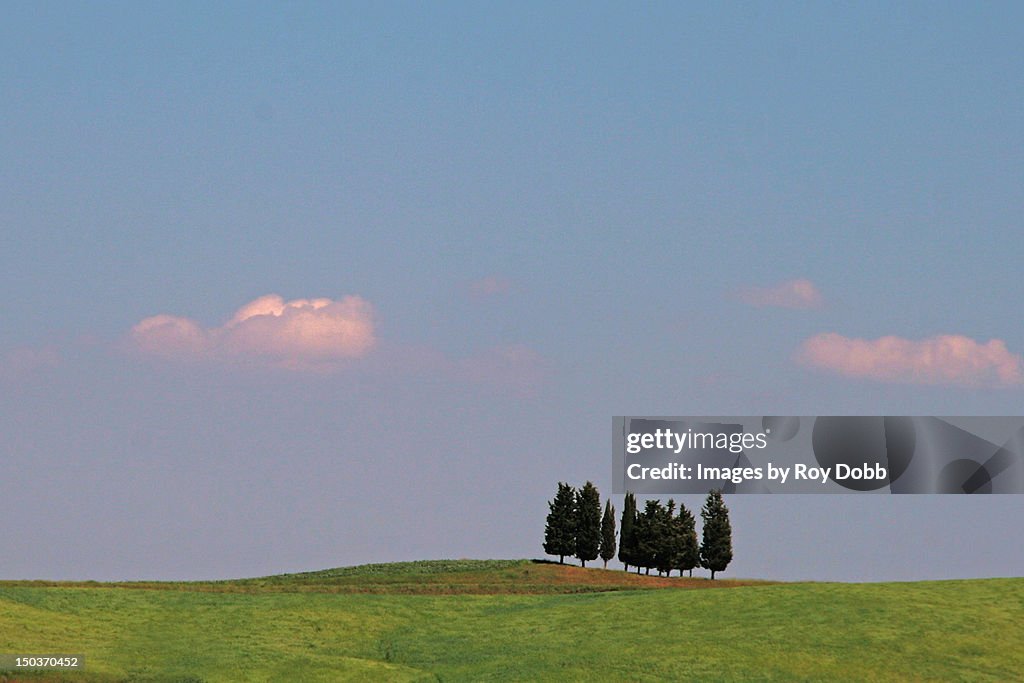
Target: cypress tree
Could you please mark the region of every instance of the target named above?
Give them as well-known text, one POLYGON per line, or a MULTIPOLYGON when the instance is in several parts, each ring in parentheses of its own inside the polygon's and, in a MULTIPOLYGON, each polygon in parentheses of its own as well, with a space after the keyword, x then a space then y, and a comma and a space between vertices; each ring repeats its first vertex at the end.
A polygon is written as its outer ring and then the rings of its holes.
POLYGON ((573 487, 559 481, 556 497, 548 503, 550 511, 546 520, 544 541, 543 545, 545 553, 559 556, 559 563, 564 564, 564 556, 575 554, 575 516, 574 512, 575 492, 573 487))
POLYGON ((703 536, 700 548, 700 564, 711 571, 711 577, 713 581, 716 572, 725 570, 733 557, 731 541, 731 527, 727 508, 724 503, 720 490, 713 490, 709 493, 701 513, 703 521, 703 536))
POLYGON ((633 537, 633 546, 631 553, 636 574, 639 575, 644 567, 643 566, 644 559, 642 554, 641 545, 641 539, 645 532, 645 523, 642 511, 638 510, 634 524, 633 537))
MULTIPOLYGON (((636 569, 636 573, 639 574, 641 570, 649 567, 649 557, 648 552, 649 544, 648 539, 650 535, 649 529, 650 523, 645 511, 638 511, 633 529, 634 547, 631 555, 636 569)), ((649 575, 649 568, 647 572, 649 575)))
POLYGON ((695 526, 695 517, 681 502, 676 522, 681 539, 681 550, 676 567, 680 569, 680 575, 687 570, 692 578, 692 569, 700 565, 699 546, 695 526))
POLYGON ((635 525, 637 517, 636 501, 634 493, 626 492, 620 526, 619 551, 619 560, 623 563, 625 571, 629 571, 630 564, 634 564, 635 540, 635 525))
POLYGON ((662 522, 664 515, 664 507, 659 500, 648 500, 645 505, 645 509, 638 517, 635 527, 635 534, 637 546, 637 554, 634 562, 645 569, 645 574, 649 575, 650 569, 657 566, 657 557, 662 541, 662 522))
POLYGON ((659 526, 661 530, 661 540, 657 560, 657 566, 659 573, 663 572, 670 577, 672 569, 676 569, 681 565, 684 541, 679 518, 675 516, 675 503, 674 499, 669 499, 667 506, 663 510, 659 526))
POLYGON ((581 562, 581 566, 585 567, 586 561, 597 559, 601 543, 601 514, 600 497, 598 489, 588 480, 576 495, 575 516, 575 555, 581 562))
POLYGON ((601 535, 600 556, 604 563, 604 568, 607 569, 607 564, 610 559, 614 558, 616 550, 616 533, 615 510, 610 501, 611 500, 607 500, 602 519, 601 526, 601 535))

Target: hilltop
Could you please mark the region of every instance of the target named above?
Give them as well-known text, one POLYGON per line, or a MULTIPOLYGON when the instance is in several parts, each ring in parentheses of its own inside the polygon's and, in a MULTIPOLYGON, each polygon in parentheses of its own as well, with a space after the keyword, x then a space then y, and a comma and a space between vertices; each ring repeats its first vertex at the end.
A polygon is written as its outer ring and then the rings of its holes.
POLYGON ((792 681, 1016 680, 1024 667, 1024 578, 881 584, 790 583, 664 578, 519 560, 459 560, 370 565, 229 581, 100 583, 0 582, 0 653, 83 653, 87 670, 76 673, 7 676, 7 680, 111 683, 115 681, 166 682, 306 681, 613 680, 792 681))
POLYGON ((743 579, 720 579, 712 581, 702 577, 664 577, 559 564, 541 560, 430 560, 348 566, 315 571, 219 581, 163 582, 157 581, 105 582, 0 581, 0 586, 19 586, 81 588, 113 588, 251 593, 266 592, 293 592, 452 595, 457 594, 477 594, 481 595, 586 593, 628 590, 725 588, 776 583, 743 579))

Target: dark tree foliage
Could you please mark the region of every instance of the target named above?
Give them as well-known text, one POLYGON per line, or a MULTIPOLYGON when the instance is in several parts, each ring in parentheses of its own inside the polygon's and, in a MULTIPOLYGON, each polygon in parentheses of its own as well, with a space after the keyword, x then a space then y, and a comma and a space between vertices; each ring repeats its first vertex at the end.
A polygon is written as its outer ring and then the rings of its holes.
POLYGON ((647 519, 642 511, 638 511, 634 524, 633 533, 633 550, 631 554, 632 562, 636 569, 638 575, 642 570, 648 566, 645 551, 647 547, 645 540, 649 535, 648 528, 649 524, 647 519))
POLYGON ((581 562, 581 566, 585 566, 586 561, 597 559, 601 543, 601 514, 600 497, 598 489, 588 480, 576 495, 575 516, 575 555, 581 562))
POLYGON ((604 563, 604 568, 607 568, 607 562, 615 557, 616 549, 616 532, 615 509, 607 499, 601 523, 601 542, 599 555, 604 563))
POLYGON ((619 560, 623 563, 625 571, 629 571, 630 565, 636 565, 635 560, 636 543, 635 528, 637 517, 637 511, 635 495, 628 491, 625 496, 620 528, 619 549, 619 560))
POLYGON ((659 547, 656 558, 656 565, 659 572, 670 576, 672 570, 677 568, 681 565, 684 546, 684 539, 679 521, 675 514, 675 500, 669 499, 667 506, 662 509, 662 515, 658 525, 660 532, 659 547))
POLYGON ((727 508, 724 503, 721 492, 713 489, 708 495, 701 513, 703 521, 703 536, 700 548, 700 564, 711 571, 711 577, 713 581, 716 572, 724 571, 732 559, 731 528, 727 508))
POLYGON ((696 532, 694 515, 681 503, 679 513, 675 520, 682 543, 681 551, 674 566, 680 570, 680 575, 684 571, 688 571, 692 578, 692 570, 700 565, 700 550, 696 532))
POLYGON ((545 553, 559 556, 559 564, 564 563, 564 557, 576 553, 576 547, 575 490, 566 483, 559 482, 555 499, 549 502, 550 511, 546 520, 544 541, 543 545, 545 553))
POLYGON ((636 541, 636 555, 634 559, 634 564, 645 569, 645 574, 649 575, 650 569, 656 567, 658 554, 660 548, 662 532, 662 525, 665 509, 659 500, 647 500, 644 511, 638 515, 634 529, 636 541))
POLYGON ((643 568, 649 576, 651 569, 668 576, 676 569, 691 576, 695 567, 710 569, 712 579, 729 565, 733 557, 729 513, 720 490, 710 491, 701 512, 703 523, 703 539, 699 543, 694 514, 680 503, 676 514, 676 502, 670 498, 666 506, 659 500, 647 500, 643 511, 638 511, 636 497, 632 492, 626 492, 619 528, 618 545, 616 539, 615 509, 609 499, 601 512, 599 491, 589 480, 581 489, 577 490, 567 484, 559 482, 557 495, 549 504, 550 512, 546 521, 544 547, 546 553, 559 556, 559 562, 563 563, 566 556, 575 555, 585 567, 586 562, 601 557, 605 567, 618 551, 618 557, 628 572, 634 566, 638 575, 643 568))

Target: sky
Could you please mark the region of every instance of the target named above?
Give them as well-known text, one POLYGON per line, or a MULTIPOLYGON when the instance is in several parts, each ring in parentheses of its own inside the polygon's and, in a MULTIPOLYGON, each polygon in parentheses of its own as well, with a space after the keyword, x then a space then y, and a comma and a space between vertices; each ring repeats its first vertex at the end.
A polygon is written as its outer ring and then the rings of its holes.
MULTIPOLYGON (((1019 415, 1024 389, 1020 221, 1024 200, 1024 13, 1019 3, 694 4, 404 3, 14 3, 0 25, 0 522, 2 579, 196 579, 253 576, 371 562, 435 558, 540 557, 546 507, 561 480, 611 490, 611 418, 615 415, 1019 415)), ((729 496, 736 556, 726 576, 857 581, 1016 576, 1024 565, 1023 496, 729 496)))

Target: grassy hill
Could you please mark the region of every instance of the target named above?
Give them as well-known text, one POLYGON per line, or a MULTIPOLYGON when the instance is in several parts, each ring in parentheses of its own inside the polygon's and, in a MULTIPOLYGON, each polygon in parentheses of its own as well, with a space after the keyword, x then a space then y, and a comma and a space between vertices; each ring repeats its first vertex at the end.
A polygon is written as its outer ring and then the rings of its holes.
POLYGON ((0 653, 73 653, 86 655, 85 674, 0 674, 0 680, 69 681, 311 681, 370 680, 419 681, 490 680, 858 680, 1021 680, 1024 673, 1024 578, 891 584, 776 583, 667 579, 525 561, 444 561, 373 565, 232 581, 185 583, 78 583, 0 582, 0 653))

